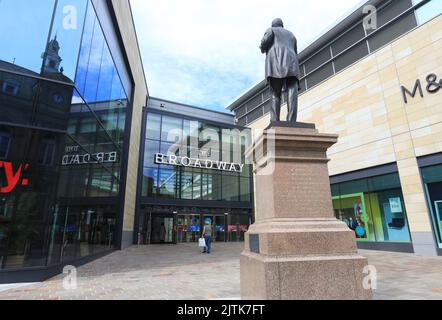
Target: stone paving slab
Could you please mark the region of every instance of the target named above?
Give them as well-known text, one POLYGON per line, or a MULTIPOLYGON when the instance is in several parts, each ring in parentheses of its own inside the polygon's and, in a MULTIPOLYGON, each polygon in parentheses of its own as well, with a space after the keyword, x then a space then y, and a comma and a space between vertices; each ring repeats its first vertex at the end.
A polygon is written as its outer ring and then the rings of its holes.
MULTIPOLYGON (((0 300, 98 300, 216 300, 225 299, 229 300, 240 299, 240 271, 239 256, 243 248, 244 243, 215 243, 212 255, 204 254, 193 244, 134 247, 114 253, 81 267, 77 270, 78 278, 78 287, 74 290, 64 290, 63 285, 63 274, 43 283, 14 286, 0 290, 0 300)), ((370 264, 375 266, 378 272, 378 287, 375 293, 375 299, 405 299, 409 300, 420 299, 442 300, 442 257, 420 257, 415 255, 370 251, 360 251, 364 256, 368 257, 370 264)))

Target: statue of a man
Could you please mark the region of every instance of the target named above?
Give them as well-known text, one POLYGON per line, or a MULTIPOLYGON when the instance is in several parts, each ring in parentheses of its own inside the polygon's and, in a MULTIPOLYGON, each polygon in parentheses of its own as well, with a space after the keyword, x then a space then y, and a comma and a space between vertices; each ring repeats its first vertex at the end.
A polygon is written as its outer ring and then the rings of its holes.
POLYGON ((270 86, 272 95, 271 122, 280 122, 282 92, 285 87, 288 95, 288 113, 287 122, 292 123, 297 123, 298 105, 298 93, 300 89, 300 70, 298 57, 297 40, 293 33, 285 29, 282 19, 277 18, 272 23, 272 27, 267 30, 262 40, 260 48, 262 53, 267 53, 266 64, 266 77, 270 86))

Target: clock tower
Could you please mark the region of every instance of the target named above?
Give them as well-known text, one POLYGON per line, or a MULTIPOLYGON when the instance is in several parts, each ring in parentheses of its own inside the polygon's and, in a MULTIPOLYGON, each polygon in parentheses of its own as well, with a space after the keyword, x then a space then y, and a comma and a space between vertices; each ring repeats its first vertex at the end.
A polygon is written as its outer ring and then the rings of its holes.
POLYGON ((47 47, 47 51, 42 54, 43 64, 43 68, 42 73, 60 73, 60 65, 62 61, 62 59, 59 55, 60 46, 57 40, 57 36, 55 36, 55 38, 49 42, 48 46, 47 47))

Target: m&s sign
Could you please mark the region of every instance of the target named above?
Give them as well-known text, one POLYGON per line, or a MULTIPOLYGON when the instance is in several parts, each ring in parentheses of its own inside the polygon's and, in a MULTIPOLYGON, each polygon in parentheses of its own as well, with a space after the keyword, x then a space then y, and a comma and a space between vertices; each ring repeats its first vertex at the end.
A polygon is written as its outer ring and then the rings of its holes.
POLYGON ((5 181, 0 180, 0 194, 6 194, 12 192, 18 185, 25 186, 29 185, 29 180, 25 178, 22 178, 23 174, 28 168, 30 164, 23 164, 15 168, 11 162, 0 161, 0 176, 4 172, 5 181))

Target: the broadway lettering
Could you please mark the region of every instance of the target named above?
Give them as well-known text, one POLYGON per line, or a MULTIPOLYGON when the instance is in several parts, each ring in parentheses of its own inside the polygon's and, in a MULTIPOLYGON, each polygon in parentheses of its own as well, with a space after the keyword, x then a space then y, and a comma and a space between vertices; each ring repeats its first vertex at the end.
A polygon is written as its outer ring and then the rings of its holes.
POLYGON ((244 166, 244 164, 233 163, 221 162, 223 161, 204 160, 195 158, 185 157, 181 157, 173 155, 168 155, 157 153, 154 160, 155 164, 159 164, 168 165, 189 167, 215 170, 233 172, 242 173, 244 166))

